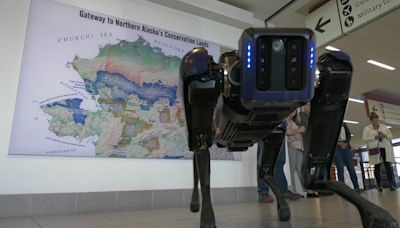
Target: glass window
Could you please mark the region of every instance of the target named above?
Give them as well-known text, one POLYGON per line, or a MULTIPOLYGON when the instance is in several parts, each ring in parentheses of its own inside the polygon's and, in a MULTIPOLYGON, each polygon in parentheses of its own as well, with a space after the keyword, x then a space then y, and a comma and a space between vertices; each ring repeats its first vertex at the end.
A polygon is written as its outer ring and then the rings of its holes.
POLYGON ((399 146, 395 146, 394 149, 395 160, 397 164, 396 165, 397 169, 397 173, 400 174, 400 164, 399 166, 400 160, 400 144, 399 146))
MULTIPOLYGON (((397 173, 400 174, 400 145, 397 145, 393 147, 394 151, 395 161, 396 161, 397 173)), ((400 140, 398 137, 397 139, 393 139, 392 142, 394 144, 399 144, 400 140)))

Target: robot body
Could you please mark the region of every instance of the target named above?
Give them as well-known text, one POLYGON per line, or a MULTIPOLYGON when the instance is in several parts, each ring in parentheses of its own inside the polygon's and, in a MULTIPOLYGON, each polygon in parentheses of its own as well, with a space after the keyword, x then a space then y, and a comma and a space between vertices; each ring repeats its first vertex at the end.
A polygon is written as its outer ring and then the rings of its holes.
POLYGON ((259 150, 263 151, 261 162, 258 166, 258 176, 266 181, 275 193, 278 204, 278 214, 281 221, 290 220, 290 209, 283 197, 273 178, 275 163, 286 132, 280 124, 294 110, 307 102, 311 101, 310 121, 305 136, 305 150, 302 165, 301 182, 305 188, 314 190, 325 189, 336 193, 353 203, 359 210, 364 227, 377 228, 385 227, 398 228, 398 223, 387 211, 371 203, 342 183, 329 181, 330 169, 340 129, 346 108, 352 77, 352 65, 349 57, 341 52, 334 52, 321 55, 317 64, 320 71, 320 81, 316 83, 314 74, 316 62, 315 58, 314 35, 310 29, 283 29, 249 28, 244 31, 239 41, 239 50, 226 53, 221 56, 217 65, 204 48, 195 48, 183 57, 180 72, 180 88, 181 96, 184 101, 188 134, 189 149, 194 152, 194 185, 191 206, 191 211, 196 213, 200 209, 198 185, 200 179, 202 196, 201 227, 215 227, 215 219, 210 196, 210 157, 208 148, 215 142, 221 147, 226 147, 231 151, 245 151, 255 143, 259 143, 259 150))

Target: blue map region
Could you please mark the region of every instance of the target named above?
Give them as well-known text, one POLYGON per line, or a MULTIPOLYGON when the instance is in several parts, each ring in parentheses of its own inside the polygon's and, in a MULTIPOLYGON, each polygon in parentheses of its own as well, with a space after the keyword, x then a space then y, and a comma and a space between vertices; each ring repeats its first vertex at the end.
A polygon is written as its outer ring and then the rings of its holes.
POLYGON ((88 92, 94 93, 98 93, 98 89, 106 87, 111 89, 111 95, 114 100, 123 102, 126 101, 127 96, 133 94, 137 95, 140 99, 146 101, 146 104, 139 105, 142 110, 150 110, 154 103, 162 98, 165 98, 169 100, 169 105, 173 106, 176 100, 177 86, 166 86, 160 82, 145 83, 141 86, 130 80, 118 73, 112 73, 104 71, 98 71, 96 80, 92 86, 89 81, 85 81, 86 88, 88 88, 88 92))
POLYGON ((78 98, 73 98, 75 99, 68 99, 48 104, 45 106, 50 107, 59 106, 67 108, 68 111, 72 113, 73 119, 75 123, 80 123, 84 125, 87 117, 87 115, 84 110, 80 109, 80 104, 82 103, 82 99, 78 98))

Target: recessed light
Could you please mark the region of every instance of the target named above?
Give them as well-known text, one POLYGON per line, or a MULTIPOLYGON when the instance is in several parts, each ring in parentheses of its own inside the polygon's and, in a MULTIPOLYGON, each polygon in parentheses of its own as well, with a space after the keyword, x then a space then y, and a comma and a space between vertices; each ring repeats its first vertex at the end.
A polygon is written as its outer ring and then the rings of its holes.
POLYGON ((349 98, 349 101, 351 101, 359 103, 364 103, 364 101, 359 99, 349 98))
POLYGON ((356 121, 344 120, 343 121, 343 122, 351 124, 358 124, 360 123, 356 121))
POLYGON ((351 134, 352 138, 354 135, 355 134, 351 134))
POLYGON ((385 69, 393 71, 394 69, 395 71, 395 68, 391 66, 385 64, 372 60, 368 60, 367 62, 369 63, 385 69))
POLYGON ((326 46, 325 48, 326 50, 335 51, 339 51, 341 50, 332 46, 326 46))

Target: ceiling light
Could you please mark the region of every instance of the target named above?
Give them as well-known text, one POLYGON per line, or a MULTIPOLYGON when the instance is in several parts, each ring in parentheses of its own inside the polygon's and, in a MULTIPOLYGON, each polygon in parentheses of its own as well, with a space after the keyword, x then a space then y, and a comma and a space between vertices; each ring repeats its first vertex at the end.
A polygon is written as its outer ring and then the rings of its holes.
POLYGON ((364 101, 359 99, 349 98, 349 101, 351 101, 359 103, 364 103, 364 101))
POLYGON ((389 127, 389 129, 393 127, 391 126, 387 126, 388 129, 389 127))
POLYGON ((332 46, 326 46, 325 48, 326 50, 335 51, 340 51, 340 49, 338 49, 332 46))
POLYGON ((395 70, 395 68, 391 66, 385 64, 372 60, 368 60, 367 62, 369 63, 377 66, 388 70, 393 70, 391 71, 395 70))
POLYGON ((343 121, 343 122, 351 124, 358 124, 360 123, 356 121, 344 120, 343 121))
POLYGON ((352 138, 354 135, 355 134, 351 134, 352 138))

